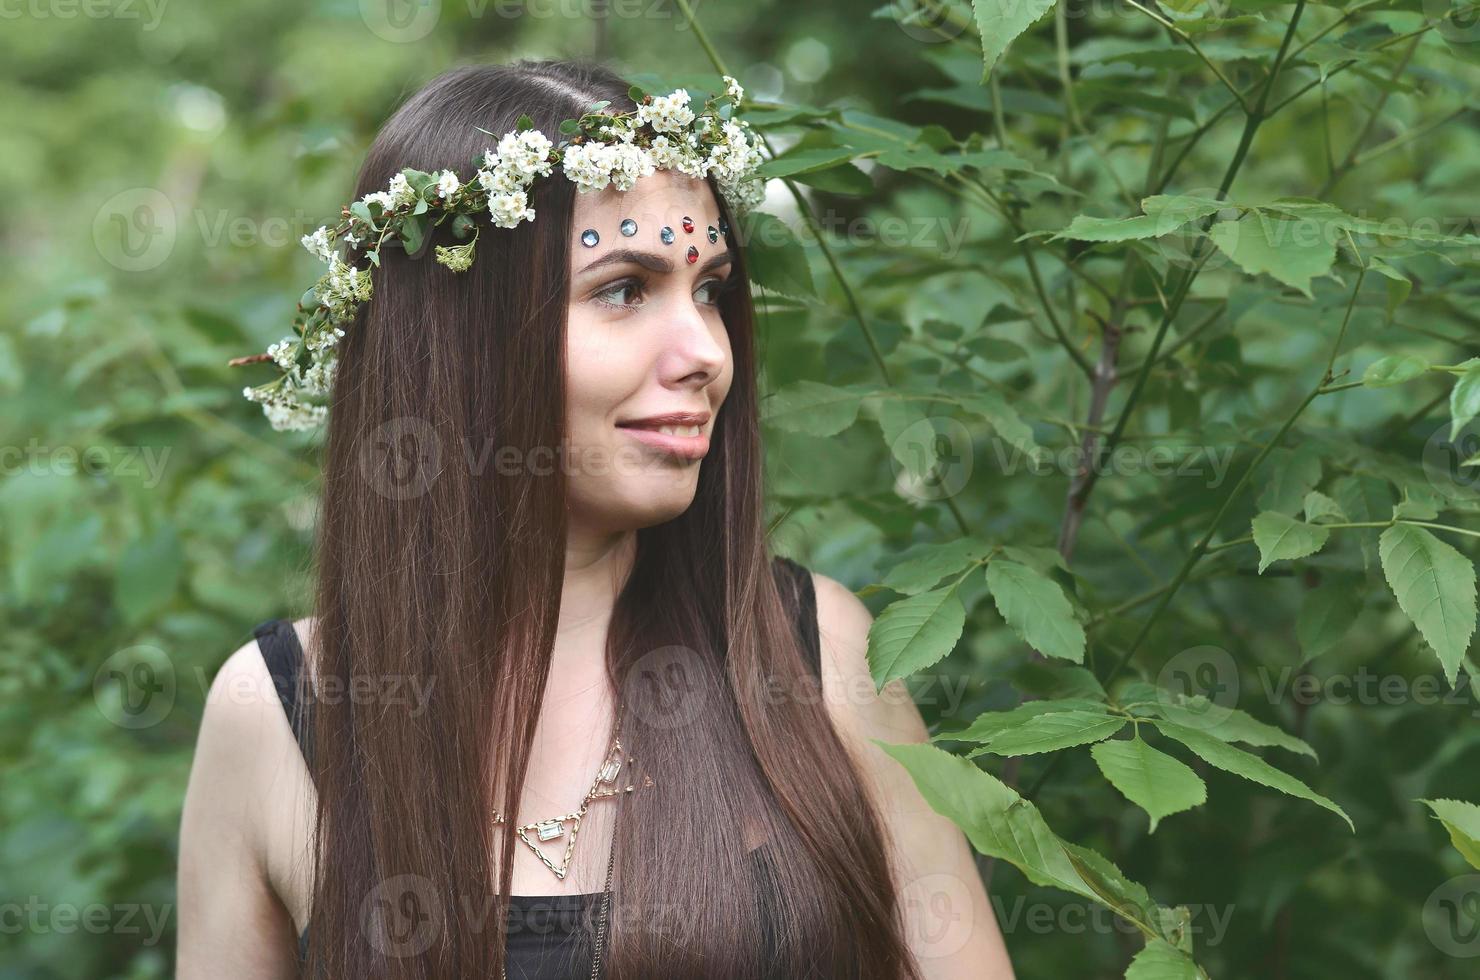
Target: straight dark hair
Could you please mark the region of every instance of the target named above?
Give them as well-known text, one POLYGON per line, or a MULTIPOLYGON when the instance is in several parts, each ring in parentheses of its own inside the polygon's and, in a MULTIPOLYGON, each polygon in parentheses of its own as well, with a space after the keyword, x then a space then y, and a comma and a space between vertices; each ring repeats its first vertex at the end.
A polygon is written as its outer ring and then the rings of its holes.
MULTIPOLYGON (((483 225, 472 269, 456 275, 430 259, 383 249, 372 298, 343 339, 325 446, 325 485, 316 555, 318 621, 308 652, 315 678, 351 691, 354 680, 413 674, 432 679, 430 700, 419 713, 340 697, 313 703, 310 769, 317 787, 308 975, 347 978, 498 977, 503 959, 515 839, 489 822, 491 806, 520 797, 551 662, 564 572, 567 483, 563 467, 481 465, 464 450, 493 446, 525 462, 559 450, 565 425, 565 343, 574 183, 557 176, 535 182, 530 203, 539 217, 512 230, 483 225), (377 915, 388 906, 427 929, 412 943, 377 933, 377 915)), ((680 725, 628 707, 622 738, 655 783, 621 802, 604 976, 628 979, 752 980, 764 976, 918 978, 906 942, 881 821, 851 755, 832 727, 772 572, 765 531, 752 303, 745 288, 729 291, 720 308, 734 357, 734 377, 689 509, 669 522, 639 531, 634 566, 617 599, 606 640, 606 671, 615 692, 634 692, 644 654, 680 649, 685 698, 705 699, 680 725), (748 824, 769 841, 766 875, 753 870, 740 831, 748 824), (667 910, 658 922, 618 910, 667 910)), ((472 160, 526 113, 553 140, 561 122, 605 98, 616 112, 633 110, 627 83, 602 66, 568 60, 447 71, 409 98, 378 133, 359 177, 355 197, 380 189, 403 167, 471 175, 472 160)))

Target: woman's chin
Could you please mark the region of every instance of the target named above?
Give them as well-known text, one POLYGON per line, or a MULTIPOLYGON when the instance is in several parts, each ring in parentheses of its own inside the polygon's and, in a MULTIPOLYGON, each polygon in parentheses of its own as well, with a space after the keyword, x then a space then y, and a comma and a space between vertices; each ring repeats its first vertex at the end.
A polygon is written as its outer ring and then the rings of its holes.
POLYGON ((625 480, 619 485, 610 485, 599 491, 599 500, 578 500, 586 494, 573 494, 573 508, 592 514, 600 524, 615 528, 635 529, 660 524, 678 517, 693 504, 697 487, 697 469, 692 477, 658 476, 625 480))

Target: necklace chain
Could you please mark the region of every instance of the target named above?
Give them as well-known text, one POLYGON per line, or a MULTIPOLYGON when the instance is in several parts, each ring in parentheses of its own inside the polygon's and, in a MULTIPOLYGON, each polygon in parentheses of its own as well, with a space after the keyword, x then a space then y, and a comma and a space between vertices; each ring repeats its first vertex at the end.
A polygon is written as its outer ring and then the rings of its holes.
MULTIPOLYGON (((514 831, 556 877, 563 881, 568 872, 581 822, 593 801, 620 797, 636 790, 637 783, 604 789, 602 784, 614 784, 622 768, 635 769, 636 758, 627 755, 619 737, 624 706, 619 705, 616 717, 612 742, 591 786, 576 811, 516 827, 514 831), (561 863, 558 867, 528 835, 533 831, 539 840, 556 839, 563 835, 566 822, 572 823, 561 863)), ((591 980, 598 980, 610 904, 614 864, 616 827, 614 822, 594 947, 591 980)), ((497 826, 507 822, 500 810, 494 809, 491 822, 497 826)), ((653 786, 652 778, 644 774, 641 781, 642 786, 653 786)), ((502 977, 507 980, 506 968, 502 977)))

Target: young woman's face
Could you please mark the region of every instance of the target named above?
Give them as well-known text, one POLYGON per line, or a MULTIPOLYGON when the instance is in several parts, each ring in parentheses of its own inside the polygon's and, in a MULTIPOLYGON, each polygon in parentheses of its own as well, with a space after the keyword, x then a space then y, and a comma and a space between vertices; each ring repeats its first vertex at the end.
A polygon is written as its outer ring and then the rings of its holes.
POLYGON ((734 373, 730 342, 718 305, 721 287, 731 270, 725 235, 711 242, 708 230, 719 226, 720 211, 707 182, 661 169, 622 193, 613 189, 577 194, 571 231, 571 284, 567 333, 567 441, 571 518, 603 532, 645 527, 674 518, 692 503, 699 473, 734 373))

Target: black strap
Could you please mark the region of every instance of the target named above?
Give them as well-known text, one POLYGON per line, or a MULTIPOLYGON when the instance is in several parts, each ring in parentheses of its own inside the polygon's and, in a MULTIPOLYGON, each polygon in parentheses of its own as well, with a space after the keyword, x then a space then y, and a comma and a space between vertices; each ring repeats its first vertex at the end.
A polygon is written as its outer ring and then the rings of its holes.
POLYGON ((784 556, 776 556, 775 562, 778 567, 778 583, 782 589, 782 595, 789 609, 794 611, 794 617, 808 666, 817 678, 821 680, 821 660, 820 637, 814 584, 810 572, 798 563, 784 556))
POLYGON ((286 619, 275 619, 257 625, 253 632, 277 694, 305 759, 310 759, 311 737, 307 714, 307 705, 299 703, 299 687, 303 661, 303 651, 293 624, 286 619))

